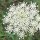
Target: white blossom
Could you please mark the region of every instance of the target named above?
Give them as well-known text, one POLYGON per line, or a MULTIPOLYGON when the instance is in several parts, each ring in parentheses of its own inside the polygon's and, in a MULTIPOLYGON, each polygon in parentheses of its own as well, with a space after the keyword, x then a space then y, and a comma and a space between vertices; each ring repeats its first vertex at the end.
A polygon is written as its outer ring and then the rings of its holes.
POLYGON ((6 17, 3 19, 3 23, 5 24, 9 23, 5 29, 7 30, 5 31, 12 32, 13 31, 15 33, 21 38, 24 38, 26 32, 27 33, 29 30, 29 33, 34 34, 34 33, 39 27, 40 29, 40 24, 39 20, 40 22, 40 17, 38 13, 39 13, 39 10, 36 9, 37 5, 36 7, 36 3, 32 3, 32 2, 29 4, 27 5, 24 1, 23 3, 16 5, 18 6, 12 5, 8 8, 9 10, 6 17), (38 23, 39 21, 39 25, 38 23), (35 28, 36 30, 34 30, 35 28))

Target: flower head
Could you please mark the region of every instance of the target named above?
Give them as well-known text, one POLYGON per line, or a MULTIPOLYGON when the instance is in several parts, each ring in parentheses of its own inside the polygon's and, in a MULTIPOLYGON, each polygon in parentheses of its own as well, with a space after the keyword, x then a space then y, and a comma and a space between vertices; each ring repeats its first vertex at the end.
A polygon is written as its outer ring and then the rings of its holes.
MULTIPOLYGON (((39 15, 38 12, 40 12, 36 9, 37 6, 36 6, 36 3, 33 3, 31 2, 31 4, 29 4, 28 5, 24 1, 23 3, 17 5, 16 7, 15 5, 10 6, 8 13, 7 13, 7 16, 3 19, 3 22, 5 24, 9 23, 5 29, 7 30, 7 32, 13 32, 16 33, 20 38, 24 38, 26 32, 27 33, 29 31, 29 33, 33 34, 35 31, 34 29, 37 29, 38 28, 38 23, 40 21, 40 16, 38 16, 39 15)), ((39 23, 40 24, 40 23, 39 23)), ((39 26, 40 26, 40 25, 39 26)))

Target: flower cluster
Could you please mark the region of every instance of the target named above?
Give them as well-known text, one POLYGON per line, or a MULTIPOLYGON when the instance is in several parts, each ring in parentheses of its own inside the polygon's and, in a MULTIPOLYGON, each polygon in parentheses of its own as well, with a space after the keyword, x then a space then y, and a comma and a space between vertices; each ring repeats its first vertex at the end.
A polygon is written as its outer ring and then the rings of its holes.
POLYGON ((28 32, 32 34, 40 27, 40 15, 38 14, 39 12, 37 8, 35 7, 37 7, 36 4, 37 3, 32 3, 31 1, 31 3, 27 5, 28 4, 24 2, 22 3, 21 3, 16 6, 14 4, 10 6, 9 10, 7 14, 7 16, 5 16, 3 20, 3 24, 7 24, 5 28, 6 30, 6 32, 11 33, 9 32, 13 32, 17 34, 20 38, 24 38, 26 32, 27 33, 28 32))

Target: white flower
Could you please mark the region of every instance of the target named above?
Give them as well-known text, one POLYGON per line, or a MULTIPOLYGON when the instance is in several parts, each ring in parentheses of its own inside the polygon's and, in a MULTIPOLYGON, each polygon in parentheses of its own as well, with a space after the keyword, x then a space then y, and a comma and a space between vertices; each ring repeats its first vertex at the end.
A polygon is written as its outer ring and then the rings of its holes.
POLYGON ((10 6, 7 16, 3 19, 3 21, 4 25, 5 23, 9 23, 5 29, 9 32, 13 32, 12 31, 17 34, 20 38, 24 38, 26 32, 27 33, 29 29, 29 33, 34 34, 34 33, 38 28, 39 25, 40 28, 40 26, 39 24, 38 26, 38 21, 40 25, 40 23, 39 20, 40 20, 40 16, 37 15, 39 15, 38 12, 39 12, 36 8, 36 3, 34 3, 30 2, 32 3, 27 5, 25 2, 21 3, 20 5, 18 4, 17 6, 13 5, 10 6), (36 30, 34 30, 35 27, 36 30), (35 21, 35 19, 36 19, 36 20, 35 21))

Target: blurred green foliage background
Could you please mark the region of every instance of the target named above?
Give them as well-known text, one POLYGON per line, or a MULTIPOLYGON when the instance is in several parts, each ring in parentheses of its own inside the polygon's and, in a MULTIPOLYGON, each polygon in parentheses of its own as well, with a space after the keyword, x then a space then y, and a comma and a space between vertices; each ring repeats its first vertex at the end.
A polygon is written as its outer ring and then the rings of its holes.
MULTIPOLYGON (((37 2, 38 8, 39 10, 40 11, 40 0, 0 0, 0 40, 19 40, 17 36, 18 35, 13 35, 13 33, 11 33, 11 35, 5 32, 5 31, 2 19, 3 19, 3 15, 5 15, 7 11, 7 7, 11 6, 9 5, 12 4, 14 1, 15 5, 19 3, 20 2, 26 1, 24 2, 28 1, 26 2, 30 3, 30 1, 35 2, 37 2)), ((29 36, 29 33, 27 33, 28 36, 23 40, 40 40, 40 30, 38 30, 35 34, 34 32, 34 36, 29 36)), ((39 11, 39 13, 40 15, 40 13, 39 11)), ((22 39, 21 38, 21 40, 22 40, 22 39)))

